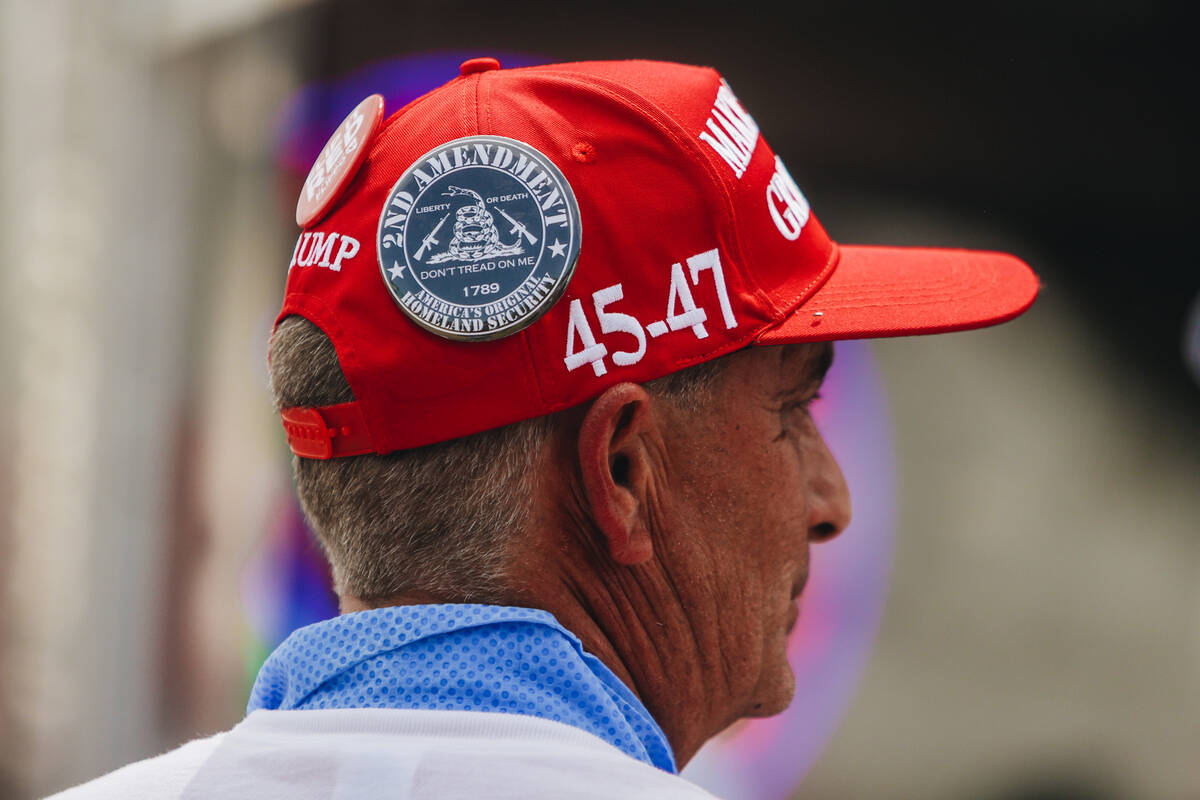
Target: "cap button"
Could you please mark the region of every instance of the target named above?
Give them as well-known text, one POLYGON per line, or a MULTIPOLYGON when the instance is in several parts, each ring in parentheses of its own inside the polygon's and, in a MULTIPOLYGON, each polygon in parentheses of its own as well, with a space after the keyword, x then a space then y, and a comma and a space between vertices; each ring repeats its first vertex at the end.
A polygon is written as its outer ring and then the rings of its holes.
POLYGON ((500 69, 501 65, 498 59, 490 57, 471 58, 460 65, 460 75, 466 76, 471 74, 500 69))

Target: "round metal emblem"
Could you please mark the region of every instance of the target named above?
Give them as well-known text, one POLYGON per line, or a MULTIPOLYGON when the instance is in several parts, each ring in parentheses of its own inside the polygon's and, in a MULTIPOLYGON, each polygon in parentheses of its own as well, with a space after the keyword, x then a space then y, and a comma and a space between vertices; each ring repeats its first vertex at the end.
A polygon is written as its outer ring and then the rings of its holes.
POLYGON ((389 192, 378 225, 377 249, 383 280, 402 311, 423 329, 452 340, 478 341, 502 338, 527 327, 549 309, 562 294, 573 273, 580 249, 581 228, 575 195, 565 177, 546 156, 528 144, 507 137, 478 135, 457 139, 431 150, 410 166, 389 192))

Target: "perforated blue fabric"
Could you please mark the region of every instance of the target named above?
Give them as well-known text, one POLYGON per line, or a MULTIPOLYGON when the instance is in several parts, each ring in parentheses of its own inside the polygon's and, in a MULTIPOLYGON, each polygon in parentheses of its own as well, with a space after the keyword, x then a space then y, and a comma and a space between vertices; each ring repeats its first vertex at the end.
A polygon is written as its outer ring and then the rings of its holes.
POLYGON ((677 773, 672 751, 665 735, 637 697, 599 659, 583 650, 582 642, 545 611, 515 607, 458 604, 401 606, 351 613, 296 630, 270 655, 257 676, 247 709, 389 708, 470 710, 531 715, 572 725, 594 734, 633 757, 671 773, 677 773))

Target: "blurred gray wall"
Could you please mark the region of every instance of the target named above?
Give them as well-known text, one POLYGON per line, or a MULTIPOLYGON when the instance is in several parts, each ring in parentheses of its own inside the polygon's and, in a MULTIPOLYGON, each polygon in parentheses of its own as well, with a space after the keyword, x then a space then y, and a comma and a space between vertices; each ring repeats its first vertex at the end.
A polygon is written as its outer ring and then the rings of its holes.
MULTIPOLYGON (((7 446, 0 467, 0 546, 2 569, 0 677, 0 795, 25 796, 58 789, 235 719, 244 701, 238 566, 262 525, 230 495, 227 502, 180 510, 180 480, 220 493, 230 481, 247 490, 255 438, 268 442, 259 353, 249 360, 255 329, 278 284, 282 229, 275 216, 267 146, 274 112, 291 89, 293 51, 261 40, 224 49, 213 42, 287 3, 89 2, 82 0, 0 1, 0 239, 9 244, 0 268, 0 402, 0 442, 7 446), (199 586, 198 613, 179 596, 175 524, 198 517, 223 534, 195 541, 186 580, 199 586), (177 726, 170 707, 180 678, 208 700, 177 726), (166 651, 168 643, 191 646, 193 659, 183 666, 166 651), (227 382, 222 374, 232 356, 221 347, 235 348, 242 373, 227 382), (190 424, 207 434, 184 442, 190 424)), ((260 447, 278 483, 286 478, 269 443, 260 447)))

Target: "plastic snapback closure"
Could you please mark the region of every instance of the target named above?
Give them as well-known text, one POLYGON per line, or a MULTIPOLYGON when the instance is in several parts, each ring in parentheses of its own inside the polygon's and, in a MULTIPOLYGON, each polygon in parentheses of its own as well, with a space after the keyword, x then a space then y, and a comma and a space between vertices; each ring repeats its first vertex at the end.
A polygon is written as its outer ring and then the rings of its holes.
POLYGON ((318 408, 300 407, 285 409, 280 413, 282 423, 290 449, 296 456, 320 460, 375 452, 370 439, 361 410, 356 402, 352 402, 318 408))

